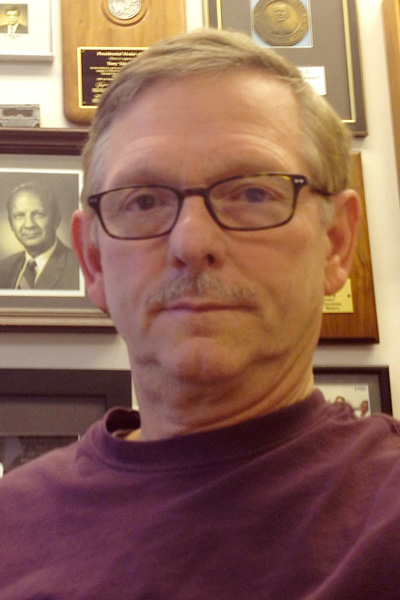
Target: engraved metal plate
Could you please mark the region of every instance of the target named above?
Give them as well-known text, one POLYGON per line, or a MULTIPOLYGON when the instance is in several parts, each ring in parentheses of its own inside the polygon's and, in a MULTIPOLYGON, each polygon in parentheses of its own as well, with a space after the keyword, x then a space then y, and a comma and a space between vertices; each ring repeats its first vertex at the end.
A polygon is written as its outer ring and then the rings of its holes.
POLYGON ((300 0, 259 0, 254 9, 254 27, 260 37, 267 43, 274 46, 291 46, 297 43, 304 37, 307 32, 309 27, 307 10, 300 0))

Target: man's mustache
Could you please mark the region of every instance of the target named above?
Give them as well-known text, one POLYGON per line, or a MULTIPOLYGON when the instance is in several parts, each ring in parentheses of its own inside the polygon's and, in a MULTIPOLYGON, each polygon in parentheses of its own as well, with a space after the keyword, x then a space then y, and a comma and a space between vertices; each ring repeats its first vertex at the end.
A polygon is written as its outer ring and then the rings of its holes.
POLYGON ((254 306, 256 294, 251 288, 233 284, 227 284, 214 274, 203 273, 193 276, 185 274, 181 275, 167 283, 163 288, 148 298, 147 305, 154 308, 165 306, 188 295, 217 301, 223 303, 237 305, 254 306))

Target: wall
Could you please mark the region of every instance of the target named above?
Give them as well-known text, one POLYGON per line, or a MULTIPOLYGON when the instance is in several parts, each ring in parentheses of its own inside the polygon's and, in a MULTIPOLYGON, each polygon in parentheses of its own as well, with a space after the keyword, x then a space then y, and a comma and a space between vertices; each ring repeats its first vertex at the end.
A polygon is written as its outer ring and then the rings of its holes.
MULTIPOLYGON (((380 0, 358 0, 361 47, 369 134, 365 139, 355 140, 354 147, 362 152, 367 211, 380 336, 380 344, 369 346, 339 345, 317 348, 315 359, 316 365, 356 366, 389 365, 390 371, 394 413, 400 418, 400 208, 395 166, 384 39, 380 0)), ((107 369, 130 368, 122 339, 117 335, 88 333, 82 334, 48 334, 2 333, 0 337, 0 368, 84 368, 107 369)), ((62 75, 59 4, 56 0, 56 58, 53 64, 0 63, 0 103, 37 103, 41 105, 42 127, 64 127, 71 126, 62 115, 62 75)), ((202 25, 201 0, 187 0, 188 27, 193 28, 202 25)))

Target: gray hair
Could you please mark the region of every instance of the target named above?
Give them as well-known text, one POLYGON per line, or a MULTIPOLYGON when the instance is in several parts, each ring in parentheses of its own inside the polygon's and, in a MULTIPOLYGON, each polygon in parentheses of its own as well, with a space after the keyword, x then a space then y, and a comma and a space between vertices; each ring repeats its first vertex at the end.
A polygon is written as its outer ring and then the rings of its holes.
POLYGON ((139 93, 161 79, 172 81, 191 75, 234 71, 240 69, 262 72, 279 80, 292 90, 298 102, 303 130, 299 153, 310 169, 311 182, 314 187, 327 194, 337 193, 348 186, 351 139, 351 134, 333 109, 303 78, 297 67, 274 51, 260 46, 243 33, 203 29, 158 42, 126 65, 102 95, 83 154, 85 182, 82 198, 83 205, 87 207, 87 196, 98 191, 105 168, 105 156, 110 128, 115 119, 132 103, 139 93))

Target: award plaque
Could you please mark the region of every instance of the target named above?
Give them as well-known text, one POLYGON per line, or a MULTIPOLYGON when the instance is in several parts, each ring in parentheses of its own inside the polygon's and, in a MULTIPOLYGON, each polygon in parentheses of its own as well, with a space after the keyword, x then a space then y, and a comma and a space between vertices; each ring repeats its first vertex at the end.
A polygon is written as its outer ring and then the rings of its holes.
MULTIPOLYGON (((318 92, 325 97, 356 136, 367 136, 367 127, 364 101, 360 49, 358 35, 357 0, 203 0, 205 26, 222 29, 237 30, 246 33, 259 45, 270 47, 290 60, 298 67, 308 72, 317 70, 321 73, 318 78, 320 82, 324 79, 324 85, 318 85, 318 92)), ((400 0, 383 0, 398 5, 400 0)), ((311 78, 310 83, 315 82, 315 72, 311 78)))
POLYGON ((164 0, 160 3, 153 0, 70 0, 61 0, 62 14, 63 60, 64 114, 72 122, 85 125, 90 123, 102 92, 123 66, 156 41, 182 33, 186 30, 185 11, 185 0, 164 0))

